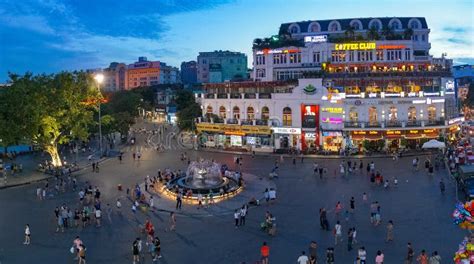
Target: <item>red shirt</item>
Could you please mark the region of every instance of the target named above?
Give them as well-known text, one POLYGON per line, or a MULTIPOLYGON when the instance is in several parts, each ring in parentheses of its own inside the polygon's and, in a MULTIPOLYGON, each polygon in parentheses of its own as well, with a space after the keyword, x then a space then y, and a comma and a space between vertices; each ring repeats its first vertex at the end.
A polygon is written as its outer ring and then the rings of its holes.
POLYGON ((261 256, 263 257, 267 257, 269 256, 270 248, 269 246, 265 245, 263 246, 262 246, 260 250, 261 252, 261 256))

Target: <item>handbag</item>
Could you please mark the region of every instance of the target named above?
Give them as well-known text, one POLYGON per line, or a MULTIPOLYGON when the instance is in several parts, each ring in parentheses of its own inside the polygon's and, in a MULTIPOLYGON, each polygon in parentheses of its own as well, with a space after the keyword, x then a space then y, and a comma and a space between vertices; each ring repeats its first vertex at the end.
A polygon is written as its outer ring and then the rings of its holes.
POLYGON ((75 250, 74 246, 71 246, 70 251, 71 254, 74 254, 75 252, 75 250))

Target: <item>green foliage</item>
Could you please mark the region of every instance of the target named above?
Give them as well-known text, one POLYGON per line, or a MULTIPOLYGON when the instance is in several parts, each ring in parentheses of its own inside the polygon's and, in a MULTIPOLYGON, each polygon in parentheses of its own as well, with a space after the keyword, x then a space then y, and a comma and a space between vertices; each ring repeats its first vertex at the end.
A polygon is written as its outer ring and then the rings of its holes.
POLYGON ((176 97, 175 102, 177 107, 177 111, 179 111, 189 106, 191 105, 189 104, 195 103, 194 95, 191 91, 187 90, 179 90, 176 95, 176 97))
POLYGON ((364 140, 363 142, 363 146, 367 151, 376 152, 381 151, 384 149, 385 145, 385 140, 377 140, 373 141, 369 140, 364 140))
POLYGON ((115 130, 123 135, 127 134, 130 128, 134 123, 135 119, 130 113, 126 112, 121 112, 117 113, 114 113, 113 116, 115 122, 114 123, 114 128, 115 130))
POLYGON ((122 112, 127 112, 133 116, 138 115, 138 108, 141 104, 143 99, 141 95, 132 91, 120 91, 111 95, 108 103, 104 105, 104 111, 106 114, 110 114, 122 112))
POLYGON ((194 94, 187 90, 181 90, 177 92, 176 98, 177 112, 178 125, 180 129, 185 130, 194 130, 194 119, 201 116, 201 109, 199 105, 195 101, 194 94))
POLYGON ((297 47, 304 47, 304 42, 301 40, 292 39, 290 35, 286 33, 287 34, 281 34, 277 37, 266 38, 262 39, 258 38, 254 40, 253 45, 253 49, 255 49, 259 50, 268 48, 271 49, 294 46, 297 47))

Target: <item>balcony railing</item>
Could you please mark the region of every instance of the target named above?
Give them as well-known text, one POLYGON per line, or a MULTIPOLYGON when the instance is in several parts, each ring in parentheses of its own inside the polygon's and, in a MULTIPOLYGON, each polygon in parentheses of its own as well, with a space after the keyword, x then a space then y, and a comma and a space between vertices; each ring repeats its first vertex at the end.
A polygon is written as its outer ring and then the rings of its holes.
POLYGON ((256 94, 254 93, 245 93, 244 98, 247 99, 256 99, 256 94))
POLYGON ((260 93, 259 95, 259 99, 271 99, 271 93, 260 93))
POLYGON ((426 126, 424 127, 433 126, 441 126, 445 125, 445 119, 443 118, 432 120, 421 120, 405 121, 393 120, 389 120, 382 122, 378 122, 354 121, 344 121, 344 128, 371 128, 382 127, 382 123, 385 128, 390 128, 413 127, 419 127, 426 126))
POLYGON ((227 99, 228 97, 227 93, 219 93, 221 94, 217 94, 217 98, 220 99, 227 99))
POLYGON ((241 99, 242 97, 243 96, 239 93, 231 93, 230 96, 231 99, 241 99))
POLYGON ((241 120, 241 125, 253 125, 253 120, 247 119, 245 120, 241 120))
POLYGON ((238 119, 227 119, 227 124, 238 124, 238 119))
POLYGON ((264 126, 268 125, 268 120, 264 119, 257 119, 256 121, 256 125, 260 125, 264 126))
POLYGON ((385 122, 386 127, 402 127, 402 125, 401 121, 395 120, 390 120, 385 122))
POLYGON ((373 128, 377 127, 381 127, 381 123, 379 122, 366 122, 365 125, 365 127, 372 128, 373 126, 373 128))
POLYGON ((362 127, 362 123, 361 122, 357 122, 347 121, 349 122, 344 122, 344 127, 349 128, 360 128, 362 127))
POLYGON ((406 122, 406 126, 409 127, 414 127, 421 126, 421 121, 417 120, 410 120, 406 122))
POLYGON ((208 99, 214 99, 215 94, 211 93, 212 94, 205 94, 205 98, 208 99))

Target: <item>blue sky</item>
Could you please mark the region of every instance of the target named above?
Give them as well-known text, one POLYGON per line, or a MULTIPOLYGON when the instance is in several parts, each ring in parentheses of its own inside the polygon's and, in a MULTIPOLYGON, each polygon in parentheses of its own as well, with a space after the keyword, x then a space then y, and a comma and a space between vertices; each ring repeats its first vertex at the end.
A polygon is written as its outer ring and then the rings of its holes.
POLYGON ((336 0, 330 1, 308 0, 154 0, 0 0, 0 83, 7 79, 7 71, 19 73, 30 71, 37 73, 105 67, 112 61, 132 63, 140 56, 146 56, 151 60, 159 60, 178 67, 181 61, 195 59, 199 51, 226 50, 241 51, 250 55, 252 40, 257 37, 264 37, 276 34, 281 23, 305 20, 362 17, 409 16, 425 16, 431 29, 430 40, 432 44, 431 54, 438 56, 445 52, 458 63, 474 63, 474 0, 452 0, 448 1, 434 0, 363 0, 336 0))

